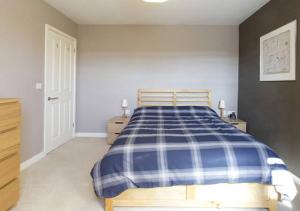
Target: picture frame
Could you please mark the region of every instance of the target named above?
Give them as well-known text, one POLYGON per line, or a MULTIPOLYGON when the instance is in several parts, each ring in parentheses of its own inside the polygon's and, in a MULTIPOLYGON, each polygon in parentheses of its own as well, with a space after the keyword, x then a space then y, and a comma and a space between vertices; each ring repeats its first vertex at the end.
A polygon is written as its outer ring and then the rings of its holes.
POLYGON ((296 80, 296 66, 297 32, 297 19, 265 35, 260 38, 260 81, 291 81, 296 80))

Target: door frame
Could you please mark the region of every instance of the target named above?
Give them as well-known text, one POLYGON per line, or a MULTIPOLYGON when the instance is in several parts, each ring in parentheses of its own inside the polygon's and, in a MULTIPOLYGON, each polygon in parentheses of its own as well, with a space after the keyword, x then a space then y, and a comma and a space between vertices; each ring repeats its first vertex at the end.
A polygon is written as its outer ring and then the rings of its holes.
POLYGON ((47 122, 46 115, 46 110, 47 102, 48 102, 46 93, 47 89, 47 73, 46 75, 47 67, 47 50, 48 33, 51 31, 57 33, 74 41, 74 69, 74 75, 73 88, 74 92, 73 97, 73 126, 72 137, 75 137, 76 119, 76 83, 77 63, 76 59, 77 57, 77 39, 54 27, 48 24, 45 24, 45 30, 44 57, 44 85, 43 83, 44 90, 43 95, 44 93, 44 101, 43 99, 44 104, 43 117, 44 118, 43 125, 43 152, 46 154, 50 152, 51 150, 46 148, 46 120, 47 122))

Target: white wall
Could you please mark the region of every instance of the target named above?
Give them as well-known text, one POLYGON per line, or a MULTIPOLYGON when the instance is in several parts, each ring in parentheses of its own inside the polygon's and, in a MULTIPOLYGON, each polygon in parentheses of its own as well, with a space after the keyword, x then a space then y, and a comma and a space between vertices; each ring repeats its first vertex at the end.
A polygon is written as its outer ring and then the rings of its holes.
POLYGON ((77 95, 77 132, 105 132, 105 125, 108 119, 121 113, 120 103, 123 98, 129 99, 131 109, 135 108, 136 104, 137 89, 142 88, 200 88, 211 89, 213 93, 213 104, 216 109, 219 98, 225 99, 229 110, 237 110, 238 70, 238 26, 129 26, 93 26, 80 25, 78 30, 79 50, 78 56, 77 95))

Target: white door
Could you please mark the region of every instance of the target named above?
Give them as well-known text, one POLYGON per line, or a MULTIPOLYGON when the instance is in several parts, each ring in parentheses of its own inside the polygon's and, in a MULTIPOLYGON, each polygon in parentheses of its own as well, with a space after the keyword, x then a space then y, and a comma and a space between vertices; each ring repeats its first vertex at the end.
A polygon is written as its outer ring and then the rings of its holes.
POLYGON ((46 27, 45 58, 45 108, 44 112, 45 122, 44 128, 45 136, 45 152, 49 152, 70 140, 74 136, 75 106, 75 93, 76 51, 76 39, 73 38, 54 28, 47 25, 46 27))

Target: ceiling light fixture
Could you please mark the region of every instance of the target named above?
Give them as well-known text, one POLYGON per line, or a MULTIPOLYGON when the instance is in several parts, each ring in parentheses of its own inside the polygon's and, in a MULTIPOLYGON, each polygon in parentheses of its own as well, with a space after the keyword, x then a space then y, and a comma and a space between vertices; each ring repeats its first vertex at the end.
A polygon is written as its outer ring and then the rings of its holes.
POLYGON ((169 1, 167 0, 143 0, 144 2, 153 3, 163 3, 169 1))

